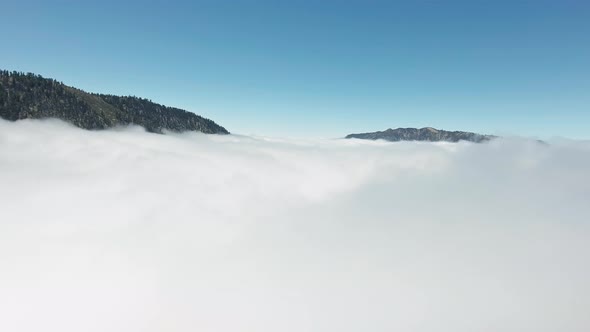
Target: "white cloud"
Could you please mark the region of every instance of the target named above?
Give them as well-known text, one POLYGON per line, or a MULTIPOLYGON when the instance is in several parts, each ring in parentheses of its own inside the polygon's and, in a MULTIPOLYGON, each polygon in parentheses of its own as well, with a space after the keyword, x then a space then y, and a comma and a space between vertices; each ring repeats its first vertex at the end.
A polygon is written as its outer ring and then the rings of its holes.
POLYGON ((83 131, 56 121, 0 122, 0 331, 150 331, 491 331, 588 331, 590 327, 590 142, 562 141, 546 146, 522 139, 500 140, 485 145, 394 143, 347 140, 286 140, 251 137, 186 134, 154 135, 135 128, 95 132, 83 131))

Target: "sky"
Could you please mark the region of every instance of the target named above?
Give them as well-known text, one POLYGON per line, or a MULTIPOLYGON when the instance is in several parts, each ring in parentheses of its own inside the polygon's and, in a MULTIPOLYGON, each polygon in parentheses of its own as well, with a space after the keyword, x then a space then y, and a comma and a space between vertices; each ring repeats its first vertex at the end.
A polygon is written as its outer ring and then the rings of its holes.
POLYGON ((556 136, 589 139, 590 107, 590 3, 586 1, 281 1, 51 1, 2 0, 0 26, 3 36, 0 57, 0 68, 37 73, 92 92, 141 96, 166 105, 183 108, 212 119, 234 133, 298 137, 341 137, 349 133, 381 130, 392 127, 431 127, 495 134, 548 138, 556 136))

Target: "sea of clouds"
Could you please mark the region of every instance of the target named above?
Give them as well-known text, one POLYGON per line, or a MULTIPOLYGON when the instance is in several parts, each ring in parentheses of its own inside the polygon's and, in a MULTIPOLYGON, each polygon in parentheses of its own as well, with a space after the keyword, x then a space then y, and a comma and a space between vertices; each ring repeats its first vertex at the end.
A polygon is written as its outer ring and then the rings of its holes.
POLYGON ((195 133, 156 135, 135 127, 104 131, 84 131, 58 121, 0 121, 0 332, 57 331, 62 332, 295 331, 345 332, 350 331, 525 332, 590 331, 590 142, 559 140, 546 145, 527 139, 501 139, 487 144, 451 143, 382 142, 336 139, 300 140, 257 137, 204 135, 195 133))

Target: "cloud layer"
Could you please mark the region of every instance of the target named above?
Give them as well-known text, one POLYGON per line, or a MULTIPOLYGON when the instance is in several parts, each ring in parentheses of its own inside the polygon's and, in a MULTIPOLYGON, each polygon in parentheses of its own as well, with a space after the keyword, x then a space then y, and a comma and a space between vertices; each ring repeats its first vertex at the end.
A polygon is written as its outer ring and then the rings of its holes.
POLYGON ((521 139, 500 140, 484 145, 367 142, 354 140, 289 140, 234 136, 209 136, 192 133, 161 135, 144 133, 139 127, 90 133, 55 121, 0 122, 0 331, 45 331, 149 331, 453 331, 586 331, 590 330, 590 142, 560 141, 547 146, 521 139))

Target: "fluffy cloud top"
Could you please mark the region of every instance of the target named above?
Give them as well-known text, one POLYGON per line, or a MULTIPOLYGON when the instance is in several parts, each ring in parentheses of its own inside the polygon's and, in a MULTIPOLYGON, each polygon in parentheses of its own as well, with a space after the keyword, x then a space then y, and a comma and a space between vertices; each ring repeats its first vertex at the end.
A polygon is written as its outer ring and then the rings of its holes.
POLYGON ((0 330, 16 332, 49 331, 127 332, 186 331, 447 331, 451 332, 474 331, 590 331, 590 142, 561 141, 548 145, 520 139, 500 140, 487 144, 388 143, 351 140, 288 140, 235 136, 209 136, 192 133, 156 135, 134 128, 95 132, 83 131, 55 121, 0 122, 0 330))

